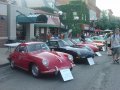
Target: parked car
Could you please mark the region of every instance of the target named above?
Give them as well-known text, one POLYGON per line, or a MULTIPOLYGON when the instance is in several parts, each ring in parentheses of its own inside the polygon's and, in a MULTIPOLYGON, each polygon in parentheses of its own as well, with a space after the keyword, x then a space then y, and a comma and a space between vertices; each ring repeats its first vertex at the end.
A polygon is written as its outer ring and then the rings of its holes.
POLYGON ((89 47, 85 45, 83 46, 79 46, 72 42, 72 40, 68 38, 66 38, 63 40, 69 44, 69 46, 73 47, 82 49, 80 48, 85 49, 86 49, 92 52, 93 54, 93 50, 89 47))
POLYGON ((81 41, 80 40, 79 38, 75 38, 71 40, 75 43, 76 43, 76 45, 81 47, 86 46, 90 48, 95 52, 93 53, 98 52, 99 52, 99 48, 97 46, 90 43, 86 43, 81 41))
POLYGON ((39 77, 40 75, 49 73, 52 74, 59 72, 61 69, 65 69, 67 68, 72 69, 74 65, 73 63, 73 59, 72 55, 65 53, 61 52, 51 51, 47 45, 48 44, 46 44, 42 42, 28 42, 26 43, 22 43, 18 46, 16 48, 9 56, 8 59, 10 62, 11 69, 12 68, 19 67, 27 71, 30 71, 34 77, 39 77))
POLYGON ((83 42, 87 44, 88 43, 95 45, 100 49, 98 50, 102 50, 102 47, 106 46, 102 43, 100 42, 95 42, 91 39, 89 38, 85 38, 85 42, 83 42))
POLYGON ((47 42, 48 46, 52 49, 54 49, 56 51, 64 52, 69 54, 73 56, 74 60, 74 62, 84 62, 85 59, 90 57, 94 57, 94 54, 90 51, 86 49, 82 48, 78 48, 72 47, 67 43, 63 40, 59 39, 61 40, 51 40, 47 42))
POLYGON ((94 36, 90 38, 95 42, 100 43, 101 43, 105 44, 105 40, 104 37, 100 36, 94 36))

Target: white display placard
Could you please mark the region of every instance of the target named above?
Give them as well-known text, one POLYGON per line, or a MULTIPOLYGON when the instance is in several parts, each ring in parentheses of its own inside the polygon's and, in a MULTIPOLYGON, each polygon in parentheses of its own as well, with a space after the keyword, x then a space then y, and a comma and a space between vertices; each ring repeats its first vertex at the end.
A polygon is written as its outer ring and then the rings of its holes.
POLYGON ((102 47, 102 50, 105 51, 105 47, 102 47))
POLYGON ((93 59, 94 58, 87 58, 89 65, 94 65, 95 63, 93 59))
POLYGON ((64 81, 72 80, 73 78, 73 76, 70 70, 71 69, 63 69, 61 70, 60 71, 61 75, 64 81))
POLYGON ((97 52, 95 53, 99 56, 101 56, 103 55, 99 52, 97 52))

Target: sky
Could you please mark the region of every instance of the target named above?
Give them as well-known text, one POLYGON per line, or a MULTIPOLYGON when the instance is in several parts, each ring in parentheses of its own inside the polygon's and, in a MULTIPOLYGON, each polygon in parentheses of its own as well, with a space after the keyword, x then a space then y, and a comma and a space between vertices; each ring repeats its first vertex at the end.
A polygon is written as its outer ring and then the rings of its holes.
POLYGON ((96 4, 101 10, 105 10, 110 9, 113 11, 113 15, 118 16, 120 17, 120 0, 96 0, 96 4))

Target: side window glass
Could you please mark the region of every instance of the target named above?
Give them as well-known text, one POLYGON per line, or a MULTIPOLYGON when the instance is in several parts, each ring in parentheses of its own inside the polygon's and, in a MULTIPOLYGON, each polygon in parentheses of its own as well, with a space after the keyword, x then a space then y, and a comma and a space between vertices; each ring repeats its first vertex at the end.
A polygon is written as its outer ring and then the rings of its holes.
POLYGON ((55 42, 54 46, 56 47, 60 47, 59 46, 58 42, 55 42))
POLYGON ((19 48, 21 46, 19 46, 17 47, 16 47, 15 51, 18 52, 19 52, 19 48))
POLYGON ((62 47, 65 46, 63 42, 64 41, 59 41, 59 45, 62 47))
POLYGON ((19 52, 27 52, 26 47, 24 46, 19 46, 18 51, 19 52))
POLYGON ((41 44, 41 49, 44 50, 48 50, 48 48, 46 44, 41 44))
POLYGON ((49 44, 50 46, 59 47, 58 42, 56 41, 52 41, 54 42, 49 42, 49 44))
POLYGON ((50 46, 50 42, 46 42, 47 45, 50 46))
POLYGON ((29 45, 27 46, 28 52, 36 51, 36 45, 32 44, 33 45, 29 45))

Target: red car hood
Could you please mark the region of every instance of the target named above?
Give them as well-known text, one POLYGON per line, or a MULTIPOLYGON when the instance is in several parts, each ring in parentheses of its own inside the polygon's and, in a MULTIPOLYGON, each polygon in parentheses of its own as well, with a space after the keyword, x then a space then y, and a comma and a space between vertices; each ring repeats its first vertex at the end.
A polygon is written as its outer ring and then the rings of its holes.
POLYGON ((104 46, 104 44, 100 42, 90 42, 92 43, 87 42, 84 42, 80 44, 90 44, 100 46, 104 46))
POLYGON ((76 45, 81 46, 85 46, 85 45, 91 48, 94 52, 98 52, 99 51, 98 47, 94 46, 93 44, 87 43, 79 43, 76 45))
POLYGON ((67 54, 63 54, 60 52, 48 52, 44 51, 46 52, 42 51, 44 52, 34 54, 33 56, 36 57, 42 61, 44 59, 49 61, 49 67, 54 68, 55 66, 59 68, 66 67, 70 67, 72 62, 69 60, 67 54))
POLYGON ((102 43, 93 42, 92 44, 99 46, 104 46, 104 44, 102 43))

